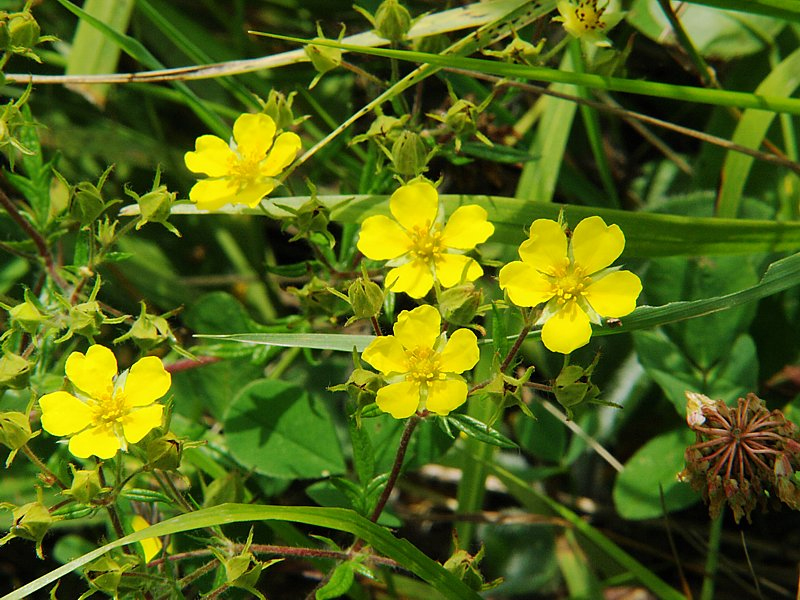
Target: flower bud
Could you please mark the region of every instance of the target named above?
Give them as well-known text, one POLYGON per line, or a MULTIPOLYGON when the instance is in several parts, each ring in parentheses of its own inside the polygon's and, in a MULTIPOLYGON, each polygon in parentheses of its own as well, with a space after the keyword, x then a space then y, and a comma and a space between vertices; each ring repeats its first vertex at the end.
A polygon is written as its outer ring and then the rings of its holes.
POLYGON ((39 43, 41 30, 38 24, 31 13, 27 12, 17 13, 8 21, 8 31, 10 38, 10 45, 13 47, 29 49, 32 48, 39 43))
POLYGON ((34 435, 31 431, 30 423, 28 415, 17 411, 9 411, 0 413, 0 443, 13 451, 15 451, 24 446, 34 435))
POLYGON ((141 592, 142 579, 137 578, 131 578, 126 582, 123 574, 134 569, 138 564, 138 559, 132 555, 123 555, 116 557, 105 555, 85 566, 84 575, 92 587, 113 597, 117 597, 119 592, 134 589, 130 586, 137 586, 141 592))
POLYGON ((75 186, 75 192, 69 207, 70 216, 78 220, 82 227, 94 222, 105 210, 108 206, 102 197, 100 189, 93 184, 86 182, 81 182, 75 186))
POLYGON ((7 351, 5 351, 0 359, 0 390, 5 389, 25 389, 28 385, 32 364, 21 356, 7 351))
POLYGON ((104 490, 100 480, 99 472, 97 468, 89 470, 77 469, 70 463, 73 476, 71 488, 63 493, 69 495, 81 504, 90 504, 104 490))
POLYGON ((9 314, 12 325, 28 333, 32 334, 36 332, 40 325, 47 321, 47 316, 40 311, 32 300, 28 297, 28 293, 26 290, 26 301, 15 306, 9 310, 9 314))
POLYGON ((715 402, 708 397, 702 394, 686 390, 685 395, 687 400, 686 411, 686 418, 687 422, 690 427, 700 426, 707 420, 703 412, 703 407, 707 406, 713 409, 715 402))
POLYGON ((176 193, 168 191, 167 186, 161 185, 155 189, 141 196, 137 196, 136 200, 140 210, 140 219, 136 226, 137 231, 147 222, 160 223, 166 225, 171 213, 171 208, 175 201, 176 193))
POLYGON ((96 238, 102 247, 108 247, 112 245, 116 238, 116 228, 118 224, 118 221, 106 218, 98 223, 97 228, 96 238))
POLYGON ((275 123, 278 130, 286 130, 296 124, 292 109, 293 99, 297 92, 292 92, 287 96, 275 89, 271 89, 266 102, 262 107, 262 112, 271 117, 275 123))
POLYGON ((444 320, 452 324, 462 326, 466 326, 471 324, 483 299, 483 292, 470 283, 469 283, 444 290, 439 297, 439 305, 440 311, 444 320))
POLYGON ((420 135, 414 132, 406 130, 399 135, 393 144, 391 154, 395 170, 399 175, 410 178, 416 177, 428 169, 426 166, 429 159, 429 155, 425 143, 420 135))
POLYGON ((141 311, 139 316, 127 332, 113 341, 116 344, 128 339, 133 339, 134 343, 141 349, 146 352, 157 346, 167 340, 174 340, 175 337, 165 317, 161 316, 148 314, 145 302, 141 301, 141 311))
POLYGON ((368 319, 376 316, 380 314, 384 299, 384 293, 380 286, 369 280, 361 278, 355 281, 348 287, 348 298, 353 309, 355 319, 368 319))
POLYGON ((596 402, 600 395, 600 389, 589 379, 599 359, 599 353, 586 369, 578 365, 568 365, 564 367, 554 381, 553 392, 557 400, 566 410, 569 418, 572 418, 572 408, 585 402, 596 402))
POLYGON ((169 432, 158 438, 149 441, 146 445, 147 464, 150 469, 158 469, 166 471, 177 470, 181 463, 183 447, 183 443, 173 434, 169 432))
POLYGON ((374 16, 375 31, 379 36, 392 42, 399 42, 403 40, 408 32, 412 24, 412 20, 409 11, 396 0, 384 0, 378 8, 374 16))
POLYGON ((404 115, 400 118, 384 115, 379 115, 371 124, 366 133, 356 136, 351 140, 351 144, 355 144, 370 139, 381 145, 387 145, 391 142, 394 142, 400 135, 405 124, 409 119, 410 115, 404 115))
POLYGON ((477 108, 475 104, 465 99, 458 99, 448 110, 444 118, 445 124, 457 135, 465 134, 468 135, 475 131, 477 127, 476 123, 478 114, 477 108))
POLYGON ((99 333, 101 327, 105 319, 98 302, 91 300, 71 307, 68 318, 70 331, 74 334, 85 336, 90 338, 99 333))
POLYGON ((41 547, 41 543, 43 539, 50 527, 56 520, 50 513, 47 507, 39 501, 35 501, 13 509, 12 512, 13 523, 10 528, 9 533, 4 540, 10 539, 14 537, 30 540, 36 542, 36 553, 39 558, 43 558, 41 547))

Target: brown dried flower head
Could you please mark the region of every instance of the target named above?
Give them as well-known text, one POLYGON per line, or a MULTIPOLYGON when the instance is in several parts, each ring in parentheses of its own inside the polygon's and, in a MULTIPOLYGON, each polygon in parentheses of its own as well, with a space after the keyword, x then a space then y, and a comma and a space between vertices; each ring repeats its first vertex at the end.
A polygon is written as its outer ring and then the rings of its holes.
POLYGON ((758 397, 752 393, 739 399, 736 407, 730 407, 720 400, 713 400, 701 394, 687 392, 687 423, 697 436, 696 443, 687 448, 685 455, 686 467, 679 475, 680 480, 689 482, 694 489, 702 493, 712 518, 718 516, 726 504, 731 508, 737 524, 744 515, 750 523, 752 511, 758 506, 765 510, 771 505, 779 505, 779 500, 795 510, 800 509, 800 484, 793 474, 800 466, 800 434, 796 426, 778 410, 769 411, 758 397))

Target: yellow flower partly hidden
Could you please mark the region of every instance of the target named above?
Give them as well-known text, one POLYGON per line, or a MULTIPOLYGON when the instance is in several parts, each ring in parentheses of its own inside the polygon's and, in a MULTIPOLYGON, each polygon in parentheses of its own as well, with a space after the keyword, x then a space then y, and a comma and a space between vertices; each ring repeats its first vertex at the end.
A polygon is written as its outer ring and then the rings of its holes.
POLYGON ((588 343, 591 336, 591 322, 602 323, 602 317, 621 317, 633 311, 642 288, 639 278, 631 272, 609 268, 622 252, 625 242, 624 235, 617 225, 607 226, 601 217, 594 216, 583 220, 577 225, 569 243, 560 223, 542 218, 533 222, 529 238, 519 248, 520 261, 510 263, 501 269, 499 275, 500 287, 506 290, 511 301, 518 306, 532 307, 544 303, 543 313, 537 324, 543 323, 542 340, 547 348, 555 352, 568 353, 588 343))
POLYGON ((389 208, 394 219, 381 215, 369 217, 362 224, 357 248, 367 257, 374 260, 389 260, 388 266, 393 267, 386 276, 386 287, 396 292, 404 292, 414 298, 420 298, 429 292, 435 279, 444 287, 449 288, 465 281, 473 281, 483 274, 483 270, 475 260, 462 254, 490 238, 495 228, 487 219, 487 212, 481 206, 471 205, 459 207, 442 227, 443 218, 437 190, 428 182, 419 182, 401 186, 390 198, 389 208))
MULTIPOLYGON (((145 538, 139 542, 142 548, 145 560, 145 562, 149 562, 155 558, 160 552, 163 546, 162 540, 158 537, 153 537, 149 538, 145 538)), ((131 520, 131 527, 135 533, 147 528, 151 525, 145 518, 139 515, 134 515, 131 520)))
POLYGON ((163 406, 154 402, 166 394, 171 384, 171 377, 158 357, 146 357, 136 362, 128 372, 117 377, 117 362, 111 350, 101 345, 92 345, 85 354, 73 352, 66 361, 65 373, 82 398, 63 391, 47 394, 38 400, 42 411, 41 422, 43 429, 55 436, 70 436, 69 451, 78 458, 85 458, 94 455, 102 459, 113 458, 119 449, 126 450, 128 443, 137 443, 153 429, 161 425, 163 406))
POLYGON ((480 357, 475 334, 467 329, 457 329, 448 339, 441 332, 441 320, 438 310, 431 306, 425 305, 409 311, 404 311, 399 314, 393 329, 394 335, 377 337, 363 352, 362 358, 386 377, 388 384, 378 391, 376 400, 379 408, 399 419, 409 417, 419 410, 426 410, 444 416, 465 402, 468 391, 467 384, 459 374, 474 367, 480 357))
POLYGON ((556 6, 560 16, 552 20, 562 22, 564 28, 569 35, 595 44, 599 46, 611 46, 606 37, 607 32, 617 24, 623 16, 621 12, 616 12, 612 15, 607 14, 608 2, 598 8, 598 0, 560 0, 556 6))
POLYGON ((228 204, 245 204, 253 208, 276 187, 276 178, 294 159, 301 146, 300 138, 294 133, 286 132, 276 136, 276 125, 272 118, 264 114, 242 114, 235 122, 233 128, 233 141, 229 144, 215 135, 204 135, 196 139, 195 151, 186 152, 184 159, 187 167, 191 172, 206 174, 207 178, 199 181, 191 188, 189 196, 199 209, 213 210, 228 204))

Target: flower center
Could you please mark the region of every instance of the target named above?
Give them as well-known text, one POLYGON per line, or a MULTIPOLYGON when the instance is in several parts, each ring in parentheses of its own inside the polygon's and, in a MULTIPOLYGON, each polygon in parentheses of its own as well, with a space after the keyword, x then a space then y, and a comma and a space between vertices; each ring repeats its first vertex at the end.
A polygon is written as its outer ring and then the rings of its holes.
POLYGON ((563 305, 569 302, 575 301, 582 297, 591 282, 590 278, 586 276, 584 269, 577 265, 570 264, 564 268, 558 270, 551 285, 553 294, 559 304, 563 305))
POLYGON ((260 174, 259 166, 263 156, 250 155, 246 154, 242 155, 238 154, 234 157, 229 158, 228 170, 230 178, 235 182, 240 190, 245 187, 252 184, 255 179, 259 178, 260 174))
POLYGON ((411 253, 413 257, 429 263, 434 261, 436 257, 443 253, 444 247, 442 241, 442 233, 440 225, 436 224, 432 226, 426 223, 425 227, 416 226, 410 231, 411 243, 411 253))
POLYGON ((407 369, 406 380, 421 383, 429 383, 436 380, 440 380, 445 377, 440 372, 440 354, 431 348, 423 347, 418 347, 406 354, 407 362, 407 369))
POLYGON ((574 18, 572 26, 585 32, 591 31, 599 29, 604 29, 606 25, 602 18, 602 16, 606 9, 605 5, 598 9, 596 0, 583 0, 574 7, 574 18))
POLYGON ((126 405, 125 396, 122 390, 116 390, 110 386, 108 392, 101 397, 95 399, 91 407, 93 411, 92 419, 94 426, 106 429, 110 428, 113 429, 116 425, 121 424, 122 419, 129 411, 126 405))

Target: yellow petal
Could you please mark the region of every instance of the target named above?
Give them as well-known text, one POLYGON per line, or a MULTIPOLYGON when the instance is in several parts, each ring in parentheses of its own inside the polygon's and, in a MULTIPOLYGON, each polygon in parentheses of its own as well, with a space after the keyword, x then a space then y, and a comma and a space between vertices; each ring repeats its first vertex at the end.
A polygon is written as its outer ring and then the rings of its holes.
POLYGON ((461 373, 474 367, 477 363, 479 359, 479 351, 475 334, 471 330, 465 329, 457 329, 449 338, 444 349, 441 353, 440 360, 440 369, 445 372, 457 373, 461 373))
POLYGON ((556 221, 545 219, 538 219, 531 224, 529 239, 522 243, 519 249, 519 254, 523 261, 530 264, 540 271, 551 274, 553 269, 562 268, 568 263, 567 248, 567 239, 561 227, 556 221))
POLYGON ((428 387, 428 395, 426 403, 426 408, 430 411, 440 415, 446 415, 453 410, 457 408, 466 401, 468 390, 466 383, 460 380, 446 380, 432 382, 428 387))
POLYGON ((388 385, 379 390, 376 397, 376 401, 379 408, 383 411, 389 413, 395 418, 400 419, 409 417, 417 411, 420 400, 420 387, 419 383, 406 381, 388 385))
POLYGON ((441 318, 437 309, 429 305, 424 305, 409 311, 401 311, 393 328, 395 336, 405 349, 413 349, 419 347, 432 348, 441 333, 441 318))
POLYGON ((229 174, 231 162, 237 159, 227 143, 219 137, 211 135, 203 135, 196 139, 194 152, 188 152, 183 156, 187 168, 194 173, 202 173, 212 177, 220 177, 229 174))
POLYGON ((428 264, 421 260, 413 260, 410 262, 390 270, 386 277, 385 284, 386 288, 394 292, 404 292, 413 298, 420 298, 424 296, 429 292, 433 285, 433 275, 428 264))
POLYGON ((117 361, 112 351, 106 347, 99 345, 92 345, 87 351, 85 355, 79 352, 72 352, 66 362, 65 368, 66 374, 75 387, 94 398, 99 398, 110 393, 113 388, 113 379, 117 374, 117 361))
POLYGON ((536 270, 535 266, 526 262, 515 261, 504 266, 499 273, 499 287, 507 292, 511 301, 518 306, 531 307, 547 301, 554 296, 551 282, 536 270))
POLYGON ((587 274, 595 273, 611 265, 619 256, 624 248, 625 242, 624 234, 617 225, 607 226, 601 217, 593 216, 582 220, 575 229, 572 238, 572 253, 575 264, 581 266, 587 274))
POLYGON ((439 209, 439 203, 438 192, 430 183, 420 182, 403 186, 394 192, 390 199, 390 210, 395 219, 407 230, 411 230, 415 227, 420 227, 426 230, 435 222, 439 209))
POLYGON ((283 171, 288 165, 292 163, 301 147, 301 138, 296 134, 289 131, 278 136, 266 160, 261 163, 260 168, 262 175, 272 177, 277 175, 283 171))
POLYGON ((406 355, 402 345, 394 336, 381 336, 372 341, 362 353, 362 359, 368 363, 374 368, 384 374, 397 373, 402 373, 407 372, 406 355))
POLYGON ((105 428, 92 427, 70 438, 69 449, 72 454, 79 458, 87 458, 94 455, 102 459, 108 459, 114 457, 121 446, 120 442, 111 429, 105 428))
MULTIPOLYGON (((142 548, 145 560, 145 562, 149 562, 159 554, 163 545, 159 537, 153 537, 149 538, 145 538, 139 542, 142 548)), ((131 521, 131 527, 135 533, 149 527, 150 523, 140 515, 134 515, 131 521)))
POLYGON ((243 156, 262 159, 272 146, 276 131, 276 127, 272 118, 264 114, 243 114, 236 119, 233 128, 233 137, 239 154, 243 156))
POLYGON ((227 204, 235 202, 235 195, 237 191, 237 187, 234 181, 228 177, 221 179, 205 179, 197 182, 191 189, 189 193, 189 199, 196 204, 198 209, 203 210, 215 210, 227 204))
POLYGON ((587 344, 591 336, 591 327, 588 315, 578 307, 577 303, 573 301, 565 304, 563 308, 546 321, 542 330, 542 341, 549 350, 566 354, 587 344))
POLYGON ((53 435, 58 436, 68 435, 81 431, 92 423, 92 412, 88 405, 67 392, 60 391, 44 395, 39 401, 42 412, 41 423, 43 429, 53 435))
POLYGON ((377 215, 365 219, 361 226, 357 247, 366 257, 375 260, 387 260, 397 258, 408 252, 411 247, 411 240, 404 229, 395 221, 383 215, 377 215))
POLYGON ((234 198, 234 202, 240 204, 244 204, 252 208, 258 205, 262 200, 266 196, 275 188, 275 180, 270 178, 262 179, 252 179, 245 187, 238 191, 234 198))
POLYGON ((161 426, 163 409, 163 405, 159 404, 152 404, 152 405, 132 410, 122 418, 122 424, 125 439, 131 443, 137 443, 154 428, 161 426))
POLYGON ((469 205, 458 208, 449 218, 443 231, 442 242, 446 247, 467 250, 473 249, 478 244, 485 242, 494 233, 494 226, 487 219, 487 211, 478 205, 469 205))
POLYGON ((162 361, 158 357, 151 356, 140 359, 132 366, 125 380, 124 391, 127 406, 131 407, 144 406, 152 403, 166 394, 171 384, 171 376, 164 368, 162 361))
POLYGON ((464 255, 448 254, 439 254, 435 260, 436 277, 443 287, 452 287, 464 281, 473 281, 482 275, 483 271, 479 264, 473 259, 464 255))
POLYGON ((591 284, 585 291, 585 298, 598 314, 605 317, 621 317, 630 313, 636 308, 636 301, 642 289, 641 281, 636 275, 628 271, 616 271, 591 284))

